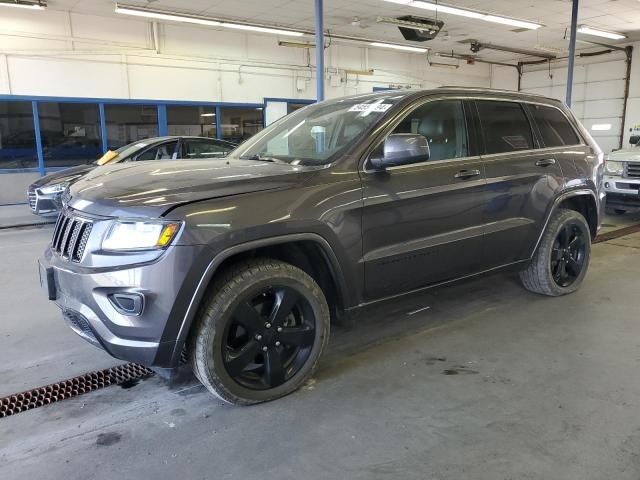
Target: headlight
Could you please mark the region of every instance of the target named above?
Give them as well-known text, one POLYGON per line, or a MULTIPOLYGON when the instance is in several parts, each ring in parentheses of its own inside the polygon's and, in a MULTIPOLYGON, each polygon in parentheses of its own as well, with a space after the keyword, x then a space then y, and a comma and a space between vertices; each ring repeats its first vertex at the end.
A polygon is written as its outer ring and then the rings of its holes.
POLYGON ((43 194, 47 195, 59 193, 63 192, 67 187, 69 185, 66 183, 58 183, 60 184, 55 184, 46 186, 39 188, 40 192, 43 194))
POLYGON ((623 163, 618 161, 605 160, 605 172, 610 175, 617 176, 621 176, 624 170, 623 163))
POLYGON ((109 229, 102 242, 102 249, 114 251, 127 251, 150 250, 166 248, 174 238, 180 227, 181 223, 154 222, 134 221, 115 221, 109 229))

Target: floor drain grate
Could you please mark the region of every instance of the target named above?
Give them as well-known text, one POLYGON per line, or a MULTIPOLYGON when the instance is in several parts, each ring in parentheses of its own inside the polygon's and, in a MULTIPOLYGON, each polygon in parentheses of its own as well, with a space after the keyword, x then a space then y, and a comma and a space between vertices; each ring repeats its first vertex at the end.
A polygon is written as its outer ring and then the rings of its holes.
POLYGON ((137 364, 129 363, 82 375, 56 383, 0 398, 0 418, 5 417, 73 397, 112 385, 118 385, 125 384, 153 375, 153 371, 146 367, 137 364))

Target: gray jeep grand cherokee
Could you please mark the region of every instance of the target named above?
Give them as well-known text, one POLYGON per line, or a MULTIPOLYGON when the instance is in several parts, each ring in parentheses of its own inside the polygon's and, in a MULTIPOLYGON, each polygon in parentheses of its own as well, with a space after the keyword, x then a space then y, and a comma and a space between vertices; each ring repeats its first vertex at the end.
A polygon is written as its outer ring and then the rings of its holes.
POLYGON ((566 107, 556 100, 511 92, 458 88, 443 88, 417 92, 388 92, 342 98, 311 105, 281 119, 236 149, 225 161, 168 161, 108 166, 92 172, 71 187, 40 267, 41 281, 73 330, 117 358, 157 367, 175 367, 187 357, 197 377, 212 392, 227 402, 249 404, 281 397, 300 387, 313 372, 329 338, 330 321, 362 307, 410 292, 502 268, 518 269, 525 288, 551 297, 574 292, 584 280, 589 261, 591 241, 598 229, 604 196, 602 188, 603 153, 566 107))

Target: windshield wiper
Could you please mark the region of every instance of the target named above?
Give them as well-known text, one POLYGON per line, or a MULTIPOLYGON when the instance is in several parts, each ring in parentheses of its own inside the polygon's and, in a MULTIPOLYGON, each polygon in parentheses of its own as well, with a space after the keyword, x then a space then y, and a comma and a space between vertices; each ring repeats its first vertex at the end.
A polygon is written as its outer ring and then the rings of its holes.
POLYGON ((266 162, 279 163, 287 163, 279 159, 277 159, 273 157, 264 156, 257 154, 253 154, 255 155, 243 155, 237 158, 244 160, 262 161, 266 162))

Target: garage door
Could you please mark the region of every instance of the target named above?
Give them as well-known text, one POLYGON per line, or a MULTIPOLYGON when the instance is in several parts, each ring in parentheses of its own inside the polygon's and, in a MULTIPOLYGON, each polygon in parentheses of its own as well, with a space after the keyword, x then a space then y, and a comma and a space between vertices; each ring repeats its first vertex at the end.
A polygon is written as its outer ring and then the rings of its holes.
MULTIPOLYGON (((622 115, 623 109, 626 68, 625 59, 617 59, 605 62, 580 65, 576 65, 574 72, 573 99, 572 109, 577 117, 589 130, 602 149, 607 153, 614 149, 620 148, 620 137, 623 121, 622 115)), ((525 71, 521 83, 521 91, 545 95, 565 101, 566 90, 567 67, 532 71, 525 71)))

